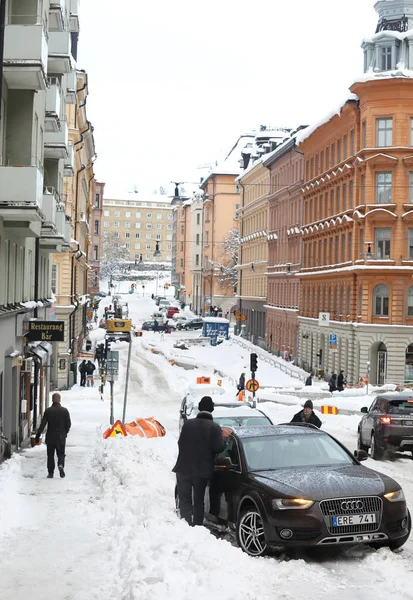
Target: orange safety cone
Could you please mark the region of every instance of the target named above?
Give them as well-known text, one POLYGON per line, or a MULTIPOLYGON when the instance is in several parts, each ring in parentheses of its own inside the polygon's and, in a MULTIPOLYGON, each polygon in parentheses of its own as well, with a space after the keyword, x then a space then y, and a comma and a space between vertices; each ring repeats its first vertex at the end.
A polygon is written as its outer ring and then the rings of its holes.
POLYGON ((245 391, 243 390, 241 390, 238 395, 238 401, 243 402, 245 399, 245 391))

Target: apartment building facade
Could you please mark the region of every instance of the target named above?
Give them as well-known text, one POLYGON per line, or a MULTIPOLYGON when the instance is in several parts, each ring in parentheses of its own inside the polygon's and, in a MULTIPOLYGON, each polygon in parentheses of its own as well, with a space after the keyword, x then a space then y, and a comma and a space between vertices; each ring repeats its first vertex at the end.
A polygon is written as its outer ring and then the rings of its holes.
POLYGON ((203 194, 199 189, 194 195, 190 208, 189 251, 190 257, 189 272, 189 276, 191 283, 192 294, 186 296, 186 303, 192 306, 192 310, 197 314, 201 314, 203 308, 201 292, 202 288, 202 235, 203 213, 203 194))
POLYGON ((298 326, 298 316, 300 297, 300 279, 296 277, 301 268, 301 244, 300 229, 302 222, 303 155, 296 147, 295 135, 279 146, 264 162, 265 167, 269 169, 270 182, 268 227, 267 231, 268 249, 268 262, 267 275, 268 281, 267 320, 267 348, 285 358, 296 358, 298 354, 297 340, 298 326))
POLYGON ((139 261, 141 254, 143 262, 159 262, 170 263, 172 259, 173 211, 171 206, 166 197, 161 195, 146 196, 142 198, 133 192, 115 197, 108 197, 103 199, 103 220, 102 234, 103 238, 114 238, 119 245, 125 247, 129 253, 130 262, 139 261), (157 242, 161 254, 160 258, 154 257, 157 242))
POLYGON ((103 209, 104 192, 105 184, 92 180, 92 190, 91 190, 93 202, 92 208, 90 234, 91 240, 89 248, 88 264, 90 265, 90 270, 88 276, 88 294, 92 297, 98 293, 100 288, 100 264, 102 253, 102 231, 103 209))
POLYGON ((76 93, 76 74, 73 68, 72 42, 77 45, 78 19, 77 1, 51 3, 47 0, 8 0, 6 6, 3 62, 0 75, 2 81, 0 104, 0 226, 1 248, 0 273, 3 284, 0 294, 0 317, 2 334, 0 345, 0 460, 9 455, 28 438, 48 402, 50 371, 53 367, 53 345, 45 340, 29 341, 28 331, 31 320, 52 321, 56 318, 51 287, 51 254, 69 249, 71 236, 70 225, 65 218, 64 171, 73 170, 74 148, 69 145, 65 106, 76 93))
POLYGON ((342 107, 339 115, 307 132, 299 147, 305 154, 305 169, 303 235, 303 267, 300 276, 302 284, 299 337, 302 356, 309 362, 308 340, 313 339, 321 368, 325 373, 344 369, 350 383, 369 373, 371 383, 382 384, 388 381, 403 382, 412 380, 413 346, 413 211, 412 207, 413 161, 413 56, 412 52, 413 0, 389 0, 377 2, 375 7, 379 15, 377 33, 363 41, 365 73, 350 89, 354 96, 342 107), (319 312, 329 313, 329 324, 319 321, 319 312))

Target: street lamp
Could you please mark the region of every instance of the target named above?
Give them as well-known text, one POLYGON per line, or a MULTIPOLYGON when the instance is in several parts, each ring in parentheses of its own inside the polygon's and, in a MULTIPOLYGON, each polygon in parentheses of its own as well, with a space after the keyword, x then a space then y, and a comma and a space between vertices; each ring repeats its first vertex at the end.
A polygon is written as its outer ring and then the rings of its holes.
MULTIPOLYGON (((161 254, 159 246, 159 241, 156 241, 156 245, 154 254, 153 255, 155 260, 159 260, 161 258, 161 254)), ((159 262, 157 266, 157 270, 156 289, 155 296, 157 296, 159 279, 159 262)))

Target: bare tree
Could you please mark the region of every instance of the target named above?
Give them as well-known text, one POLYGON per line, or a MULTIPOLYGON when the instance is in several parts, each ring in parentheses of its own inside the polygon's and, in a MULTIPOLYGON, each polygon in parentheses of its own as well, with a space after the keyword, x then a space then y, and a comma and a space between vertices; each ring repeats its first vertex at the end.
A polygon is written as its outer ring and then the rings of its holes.
POLYGON ((130 261, 129 249, 119 244, 119 239, 113 234, 110 236, 103 239, 103 251, 100 272, 101 277, 115 280, 126 272, 129 266, 128 264, 130 261))
POLYGON ((212 262, 211 266, 221 287, 228 290, 231 289, 235 292, 238 284, 238 271, 237 267, 238 263, 239 242, 239 231, 236 227, 228 231, 228 233, 225 239, 220 245, 220 253, 217 261, 210 261, 212 262))

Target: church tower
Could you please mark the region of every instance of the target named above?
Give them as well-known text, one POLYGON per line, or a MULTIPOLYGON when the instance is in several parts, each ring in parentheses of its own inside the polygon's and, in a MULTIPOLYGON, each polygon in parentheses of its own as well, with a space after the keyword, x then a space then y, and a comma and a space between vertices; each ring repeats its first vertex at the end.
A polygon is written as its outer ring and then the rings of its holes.
POLYGON ((413 0, 380 0, 374 5, 379 17, 376 33, 371 37, 363 40, 362 47, 364 51, 364 73, 370 72, 384 75, 388 72, 401 71, 408 69, 413 71, 413 0))

